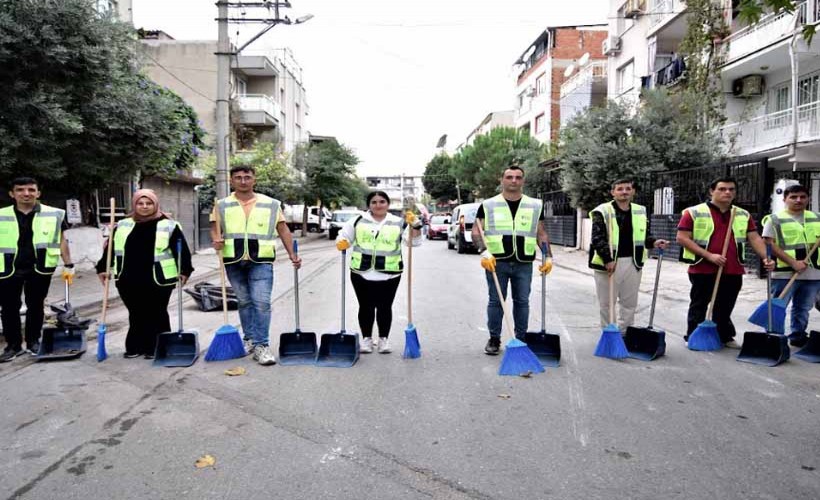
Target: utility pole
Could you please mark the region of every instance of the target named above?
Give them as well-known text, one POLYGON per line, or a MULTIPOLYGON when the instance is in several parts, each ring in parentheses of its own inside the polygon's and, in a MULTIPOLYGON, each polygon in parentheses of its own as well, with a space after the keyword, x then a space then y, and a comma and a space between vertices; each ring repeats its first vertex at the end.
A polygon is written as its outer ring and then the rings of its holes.
POLYGON ((229 192, 228 174, 229 170, 228 162, 230 141, 230 65, 232 56, 237 56, 242 50, 279 24, 301 24, 314 17, 309 14, 293 20, 286 16, 280 17, 280 7, 291 8, 290 1, 244 1, 238 0, 234 1, 218 0, 216 4, 218 8, 218 19, 217 74, 217 107, 216 112, 217 128, 216 146, 217 150, 216 183, 217 198, 225 198, 229 192), (257 23, 267 25, 237 49, 232 49, 228 33, 228 23, 238 24, 257 23), (245 16, 245 8, 254 9, 266 9, 267 14, 259 17, 245 16), (231 8, 241 9, 241 17, 230 17, 231 8))

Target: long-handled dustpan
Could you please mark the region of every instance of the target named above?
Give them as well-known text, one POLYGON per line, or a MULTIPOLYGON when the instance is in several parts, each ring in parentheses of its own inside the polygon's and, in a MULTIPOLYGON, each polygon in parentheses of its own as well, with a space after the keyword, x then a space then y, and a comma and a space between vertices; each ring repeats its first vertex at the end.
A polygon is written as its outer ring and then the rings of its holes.
MULTIPOLYGON (((737 357, 737 361, 767 366, 775 366, 789 359, 790 353, 787 337, 781 333, 773 332, 773 303, 771 280, 771 271, 767 275, 767 303, 768 313, 767 331, 763 332, 745 331, 742 347, 737 357)), ((771 245, 767 245, 767 257, 771 259, 771 245)))
POLYGON ((359 339, 358 334, 346 332, 345 317, 346 274, 346 250, 341 252, 341 330, 337 333, 326 333, 321 336, 319 351, 316 360, 316 366, 335 367, 352 367, 358 359, 359 355, 359 339))
MULTIPOLYGON (((299 288, 299 278, 298 269, 294 267, 294 297, 295 319, 295 328, 293 332, 285 332, 280 334, 278 351, 280 365, 311 365, 316 363, 317 349, 317 341, 315 332, 305 332, 300 329, 300 311, 299 288)), ((298 243, 294 239, 293 244, 293 251, 296 255, 298 251, 298 243)))
MULTIPOLYGON (((525 333, 524 341, 544 366, 551 367, 559 367, 561 355, 560 336, 557 334, 547 333, 545 328, 546 304, 546 273, 541 273, 541 330, 536 332, 529 331, 525 333)), ((541 247, 542 253, 542 264, 547 256, 547 252, 546 243, 542 243, 541 247)))
POLYGON ((653 323, 659 284, 659 280, 664 251, 659 248, 657 252, 657 257, 658 261, 655 278, 652 300, 650 310, 648 326, 644 328, 629 326, 626 331, 625 342, 630 358, 648 361, 653 360, 665 354, 666 345, 665 338, 665 331, 654 328, 653 323))
POLYGON ((820 363, 820 332, 811 330, 807 344, 799 351, 794 354, 795 357, 811 363, 820 363))
MULTIPOLYGON (((199 356, 198 330, 184 330, 183 325, 182 282, 180 278, 177 285, 178 313, 178 331, 161 333, 158 337, 153 366, 186 367, 193 365, 199 356)), ((181 265, 182 243, 180 238, 177 242, 177 271, 181 274, 181 265)))
POLYGON ((70 278, 64 278, 65 292, 65 302, 58 314, 58 322, 56 326, 48 326, 43 328, 41 341, 36 357, 39 361, 69 359, 73 359, 82 355, 87 349, 86 331, 90 321, 78 319, 70 303, 70 278))

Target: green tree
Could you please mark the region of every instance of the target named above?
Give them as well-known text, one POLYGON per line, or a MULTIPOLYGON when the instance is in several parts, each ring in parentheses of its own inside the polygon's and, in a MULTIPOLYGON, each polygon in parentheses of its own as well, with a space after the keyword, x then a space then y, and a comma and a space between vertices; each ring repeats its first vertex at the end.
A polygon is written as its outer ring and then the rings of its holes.
POLYGON ((326 140, 319 143, 303 146, 297 149, 294 158, 295 165, 304 175, 302 198, 306 205, 312 205, 318 201, 322 206, 341 205, 361 205, 362 181, 357 177, 355 168, 359 160, 350 148, 334 140, 326 140))
POLYGON ((90 0, 0 0, 0 86, 5 89, 0 95, 0 177, 31 175, 81 191, 118 181, 136 173, 170 175, 192 164, 202 143, 202 134, 193 111, 171 92, 160 88, 138 73, 137 43, 129 25, 98 14, 90 0))
MULTIPOLYGON (((762 16, 769 12, 776 12, 781 10, 790 13, 794 12, 804 0, 739 0, 737 7, 740 19, 749 24, 754 24, 758 22, 762 16)), ((816 24, 803 24, 802 29, 804 36, 810 43, 816 31, 816 24)), ((723 10, 719 5, 712 5, 713 10, 723 10)), ((688 0, 686 5, 690 4, 688 0)))
POLYGON ((452 158, 446 154, 442 153, 437 155, 426 165, 422 181, 426 192, 434 199, 441 202, 457 199, 458 193, 456 179, 453 175, 454 162, 452 158))

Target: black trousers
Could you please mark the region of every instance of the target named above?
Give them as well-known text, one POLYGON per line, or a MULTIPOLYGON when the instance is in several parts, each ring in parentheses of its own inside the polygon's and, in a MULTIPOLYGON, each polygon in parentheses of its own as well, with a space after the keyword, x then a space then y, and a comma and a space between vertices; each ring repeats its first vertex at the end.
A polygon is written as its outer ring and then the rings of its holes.
MULTIPOLYGON (((736 334, 735 328, 731 320, 731 315, 735 306, 738 295, 742 285, 742 275, 729 275, 723 274, 718 289, 713 310, 713 320, 716 325, 721 341, 725 343, 733 339, 736 334)), ((690 293, 690 302, 688 313, 687 336, 692 333, 699 324, 704 321, 716 278, 716 274, 688 274, 692 286, 690 293)))
POLYGON ((117 287, 119 294, 129 313, 129 327, 125 343, 125 348, 127 353, 144 355, 148 354, 153 355, 156 348, 157 338, 160 333, 171 331, 168 310, 169 299, 175 287, 171 286, 162 287, 152 283, 131 283, 119 281, 117 287))
POLYGON ((369 281, 355 273, 351 272, 351 281, 359 303, 358 321, 363 337, 372 337, 374 319, 377 324, 380 337, 388 337, 392 321, 392 306, 401 278, 395 278, 383 281, 369 281))
POLYGON ((3 331, 8 348, 18 350, 22 348, 22 339, 20 312, 22 305, 21 294, 25 291, 25 302, 27 307, 25 329, 25 338, 27 347, 31 348, 33 344, 39 341, 44 318, 44 303, 49 291, 52 276, 40 274, 33 270, 25 272, 17 272, 11 276, 0 281, 0 303, 3 331))

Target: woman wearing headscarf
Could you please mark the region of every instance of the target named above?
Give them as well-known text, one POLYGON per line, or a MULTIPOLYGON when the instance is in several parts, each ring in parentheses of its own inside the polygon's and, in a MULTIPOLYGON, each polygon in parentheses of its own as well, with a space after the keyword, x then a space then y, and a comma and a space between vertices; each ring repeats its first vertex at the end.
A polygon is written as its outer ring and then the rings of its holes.
MULTIPOLYGON (((170 218, 160 210, 160 204, 157 195, 151 189, 140 189, 133 194, 131 212, 126 218, 118 222, 107 243, 113 241, 111 272, 120 296, 129 313, 129 328, 125 343, 125 358, 144 356, 147 360, 154 356, 158 334, 171 331, 167 308, 171 294, 179 279, 184 284, 193 271, 190 251, 179 223, 170 218), (177 244, 180 240, 182 244, 181 270, 177 270, 177 244)), ((101 282, 105 281, 106 251, 104 247, 103 255, 96 268, 101 282)))
POLYGON ((402 243, 411 240, 412 246, 419 246, 422 241, 422 221, 412 212, 408 210, 403 219, 388 212, 390 200, 385 191, 371 191, 366 199, 369 210, 363 215, 351 219, 342 227, 336 240, 336 249, 343 251, 352 247, 350 263, 352 284, 359 303, 358 319, 363 338, 360 347, 360 353, 373 353, 374 345, 372 335, 375 320, 379 336, 376 348, 380 354, 392 352, 388 341, 392 320, 392 306, 404 267, 402 259, 402 243))

